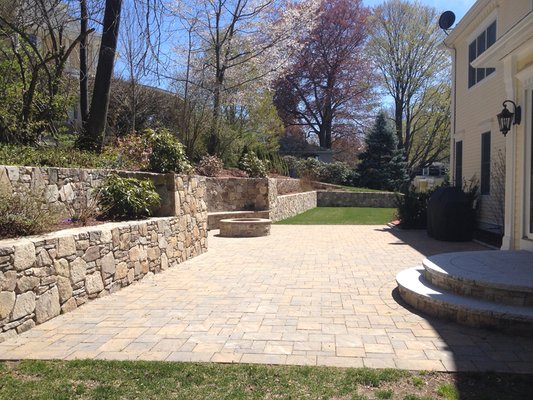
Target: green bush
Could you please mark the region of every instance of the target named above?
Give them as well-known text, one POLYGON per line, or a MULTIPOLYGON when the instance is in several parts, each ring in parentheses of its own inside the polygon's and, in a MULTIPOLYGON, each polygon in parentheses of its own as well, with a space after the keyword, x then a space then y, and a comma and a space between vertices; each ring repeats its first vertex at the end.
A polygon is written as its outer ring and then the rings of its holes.
POLYGON ((208 155, 204 155, 196 168, 196 172, 201 175, 211 177, 217 176, 222 170, 224 166, 223 162, 220 158, 215 155, 212 156, 208 155))
POLYGON ((152 215, 151 209, 160 205, 160 198, 151 181, 132 178, 123 178, 116 175, 111 175, 105 179, 99 189, 99 202, 104 213, 108 216, 114 218, 131 218, 135 219, 152 215))
POLYGON ((301 178, 312 180, 314 181, 319 180, 321 174, 322 168, 323 163, 317 160, 312 158, 307 159, 298 161, 296 167, 298 176, 301 178))
POLYGON ((291 176, 317 181, 339 185, 347 185, 352 184, 355 179, 355 172, 348 164, 341 162, 325 163, 312 158, 306 159, 300 159, 290 156, 286 156, 284 159, 291 176))
POLYGON ((166 129, 160 129, 156 130, 148 129, 145 133, 152 148, 152 151, 148 158, 149 160, 149 170, 153 172, 166 173, 166 172, 185 173, 189 172, 192 167, 187 159, 184 147, 171 132, 166 129))
POLYGON ((5 238, 38 234, 47 231, 60 222, 60 215, 59 210, 49 206, 44 208, 45 200, 42 193, 35 193, 28 190, 21 190, 17 193, 13 194, 0 190, 0 238, 5 238))
POLYGON ((258 158, 254 152, 247 152, 241 159, 239 166, 239 168, 247 173, 250 177, 257 178, 262 178, 267 177, 267 167, 266 163, 258 158))
POLYGON ((398 218, 402 228, 411 229, 419 229, 426 228, 427 224, 427 205, 433 191, 423 192, 416 192, 412 186, 405 194, 396 194, 396 204, 398 211, 398 218))
POLYGON ((352 169, 346 163, 340 162, 335 162, 333 163, 323 163, 320 173, 319 180, 323 182, 339 185, 346 184, 350 182, 350 178, 352 175, 352 169))

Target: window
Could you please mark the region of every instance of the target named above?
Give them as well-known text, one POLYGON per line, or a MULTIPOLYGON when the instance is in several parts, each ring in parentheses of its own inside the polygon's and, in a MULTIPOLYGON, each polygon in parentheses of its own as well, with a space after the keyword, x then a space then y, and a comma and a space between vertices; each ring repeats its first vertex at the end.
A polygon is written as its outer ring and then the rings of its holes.
POLYGON ((496 21, 495 21, 474 40, 470 44, 468 50, 469 63, 468 84, 469 88, 473 86, 495 71, 495 68, 473 68, 470 64, 496 41, 496 21))
POLYGON ((491 136, 490 132, 482 133, 481 140, 481 175, 480 190, 482 195, 488 195, 490 194, 491 154, 491 136))
POLYGON ((462 188, 462 183, 463 177, 462 179, 463 149, 463 143, 462 141, 458 141, 455 145, 455 186, 461 188, 462 188))

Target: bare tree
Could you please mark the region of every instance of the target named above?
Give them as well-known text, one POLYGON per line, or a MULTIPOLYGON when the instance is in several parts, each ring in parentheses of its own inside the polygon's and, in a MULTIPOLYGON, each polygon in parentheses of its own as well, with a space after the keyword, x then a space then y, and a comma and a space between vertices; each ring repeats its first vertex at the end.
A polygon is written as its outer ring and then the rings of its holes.
MULTIPOLYGON (((23 126, 30 126, 32 121, 36 118, 47 120, 47 130, 55 133, 54 112, 56 97, 60 92, 65 70, 71 55, 81 41, 85 39, 93 30, 88 29, 72 36, 72 27, 76 20, 69 11, 68 4, 58 0, 27 0, 19 2, 0 2, 0 34, 9 47, 2 46, 2 52, 7 59, 14 57, 18 65, 18 69, 23 92, 20 116, 20 121, 23 126), (47 104, 38 104, 37 94, 42 88, 47 94, 47 104)), ((30 141, 39 138, 42 128, 38 128, 30 141)))
POLYGON ((201 50, 193 61, 199 62, 196 67, 205 73, 195 75, 208 79, 191 83, 210 91, 212 98, 212 124, 211 131, 207 139, 207 149, 210 154, 216 154, 220 149, 220 119, 224 97, 243 87, 271 76, 273 72, 279 70, 293 51, 300 46, 298 39, 301 34, 312 28, 317 8, 317 1, 309 0, 305 2, 305 7, 298 3, 294 4, 290 1, 258 0, 195 0, 183 4, 178 11, 181 17, 188 21, 188 27, 194 27, 190 32, 201 50))

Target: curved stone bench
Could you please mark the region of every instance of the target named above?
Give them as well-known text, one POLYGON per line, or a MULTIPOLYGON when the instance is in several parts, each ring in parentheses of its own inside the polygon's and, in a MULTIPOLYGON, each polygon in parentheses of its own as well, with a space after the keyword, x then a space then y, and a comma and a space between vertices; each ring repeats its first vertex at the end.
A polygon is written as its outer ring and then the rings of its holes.
POLYGON ((270 219, 258 218, 233 218, 229 219, 224 219, 220 220, 220 236, 225 237, 257 237, 269 235, 272 221, 270 219))

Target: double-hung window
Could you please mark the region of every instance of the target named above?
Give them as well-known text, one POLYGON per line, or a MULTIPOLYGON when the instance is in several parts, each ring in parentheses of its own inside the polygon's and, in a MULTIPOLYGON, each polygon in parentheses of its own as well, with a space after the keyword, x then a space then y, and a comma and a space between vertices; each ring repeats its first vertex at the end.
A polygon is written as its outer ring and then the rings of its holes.
POLYGON ((470 65, 473 61, 495 43, 496 39, 496 21, 494 21, 475 39, 469 44, 468 51, 469 62, 468 81, 468 86, 469 88, 473 86, 495 71, 495 68, 474 68, 470 65))

